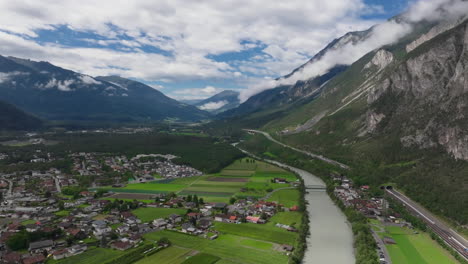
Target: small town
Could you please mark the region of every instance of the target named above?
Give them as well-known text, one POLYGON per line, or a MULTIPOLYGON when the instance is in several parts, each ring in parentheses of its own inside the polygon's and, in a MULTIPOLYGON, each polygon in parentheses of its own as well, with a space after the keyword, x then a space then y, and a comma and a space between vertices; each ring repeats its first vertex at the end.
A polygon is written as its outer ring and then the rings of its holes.
MULTIPOLYGON (((110 156, 97 153, 73 153, 68 156, 72 162, 72 173, 68 174, 54 168, 44 171, 26 171, 0 175, 0 193, 3 201, 0 210, 0 263, 22 263, 26 264, 43 263, 50 259, 59 260, 81 254, 91 248, 100 247, 123 251, 142 246, 143 235, 152 232, 166 230, 197 236, 204 239, 213 240, 218 238, 219 232, 213 227, 215 222, 235 225, 246 223, 264 225, 278 212, 298 212, 298 205, 287 207, 277 202, 250 197, 243 199, 230 198, 229 203, 219 202, 205 202, 203 198, 196 195, 178 195, 172 192, 144 196, 152 202, 143 202, 136 199, 118 199, 118 197, 138 197, 138 194, 117 194, 112 191, 96 188, 100 186, 112 186, 112 190, 125 188, 127 184, 142 186, 146 183, 163 182, 203 175, 200 171, 185 165, 173 164, 174 155, 148 154, 140 154, 130 158, 123 156, 110 156), (136 210, 145 210, 150 208, 172 209, 178 212, 153 219, 141 219, 132 212, 136 210), (92 179, 89 190, 77 188, 83 177, 92 179)), ((296 188, 297 182, 290 182, 283 178, 273 178, 270 182, 289 188, 296 188)), ((275 223, 275 228, 282 229, 288 232, 299 232, 293 224, 275 223)), ((152 252, 168 246, 169 242, 164 239, 145 250, 152 252)), ((275 250, 288 254, 294 250, 294 245, 280 244, 275 250)), ((51 153, 39 153, 34 159, 45 156, 49 161, 55 159, 51 153)), ((32 165, 37 161, 31 160, 32 165)))

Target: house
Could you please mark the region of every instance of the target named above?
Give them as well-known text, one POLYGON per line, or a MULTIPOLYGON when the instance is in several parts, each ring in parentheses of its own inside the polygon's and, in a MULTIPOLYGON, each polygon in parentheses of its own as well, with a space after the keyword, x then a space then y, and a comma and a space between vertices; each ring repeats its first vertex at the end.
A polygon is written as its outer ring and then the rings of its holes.
POLYGON ((186 215, 190 218, 196 219, 200 219, 199 218, 201 214, 196 212, 191 212, 186 215))
POLYGON ((214 220, 218 222, 227 222, 229 217, 227 215, 221 214, 217 214, 216 216, 215 214, 214 220))
POLYGON ((12 263, 10 264, 16 263, 20 263, 21 258, 21 254, 20 254, 16 252, 11 252, 4 255, 3 255, 2 259, 2 263, 12 263))
POLYGON ((37 254, 39 255, 30 256, 32 257, 27 257, 22 260, 23 264, 34 264, 45 263, 45 256, 42 254, 37 254))
POLYGON ((176 214, 173 214, 169 216, 169 222, 174 224, 176 223, 180 223, 182 221, 182 217, 176 214))
POLYGON ((105 221, 101 220, 97 220, 92 222, 92 227, 96 229, 101 229, 106 227, 107 225, 107 223, 105 221))
POLYGON ((140 224, 138 225, 138 229, 139 233, 147 233, 152 231, 152 230, 149 226, 149 225, 145 223, 146 224, 140 224))
POLYGON ((396 244, 395 240, 389 237, 384 237, 383 242, 386 244, 396 244))
POLYGON ((135 217, 131 212, 125 211, 126 212, 121 212, 120 215, 121 218, 126 219, 131 217, 135 217))
POLYGON ((234 215, 230 215, 232 216, 229 216, 228 221, 231 223, 238 223, 239 221, 238 217, 234 215))
POLYGON ((204 229, 208 229, 211 225, 211 221, 208 219, 201 219, 198 224, 199 228, 204 229))
POLYGON ((81 239, 85 239, 87 236, 85 232, 78 228, 71 228, 66 230, 66 233, 75 238, 81 240, 81 239))
POLYGON ((69 255, 71 256, 80 254, 86 251, 87 249, 87 245, 85 244, 81 244, 77 245, 74 245, 68 249, 69 255))
POLYGON ((247 215, 246 220, 248 222, 257 224, 258 222, 259 224, 260 217, 248 216, 247 215))
POLYGON ((40 226, 35 224, 29 224, 27 225, 26 226, 26 231, 29 232, 35 232, 39 230, 40 228, 40 226))
POLYGON ((223 209, 228 205, 225 203, 215 203, 213 206, 213 208, 218 209, 223 209))
POLYGON ((67 257, 68 253, 68 249, 59 249, 61 250, 57 250, 52 253, 53 259, 55 260, 59 260, 67 257))
POLYGON ((195 231, 195 230, 194 226, 190 223, 184 223, 183 225, 182 223, 181 229, 182 227, 182 232, 187 233, 191 233, 195 231))
POLYGON ((118 250, 124 251, 132 247, 132 244, 129 242, 117 241, 111 244, 111 248, 118 250))
POLYGON ((157 219, 154 219, 152 223, 155 228, 163 229, 166 228, 167 224, 167 221, 165 219, 161 218, 157 219))
POLYGON ((285 184, 289 182, 285 179, 283 178, 274 178, 274 182, 276 183, 285 184))
POLYGON ((42 253, 44 250, 49 251, 54 247, 54 242, 51 240, 42 240, 44 241, 31 242, 29 246, 29 251, 31 252, 38 253, 42 253))
POLYGON ((130 229, 128 225, 121 225, 123 226, 119 226, 116 230, 119 234, 124 234, 128 232, 129 232, 130 229))

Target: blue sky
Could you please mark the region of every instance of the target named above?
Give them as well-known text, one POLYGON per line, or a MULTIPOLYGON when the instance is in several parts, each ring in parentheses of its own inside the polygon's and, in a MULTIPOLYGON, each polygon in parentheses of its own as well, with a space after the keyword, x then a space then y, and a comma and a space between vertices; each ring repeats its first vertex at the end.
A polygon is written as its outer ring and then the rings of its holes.
POLYGON ((164 1, 113 1, 109 0, 95 1, 88 0, 80 1, 21 1, 3 1, 0 5, 2 12, 0 23, 1 54, 48 61, 59 66, 93 76, 114 74, 144 82, 172 97, 179 99, 192 99, 205 98, 225 89, 247 89, 259 81, 272 79, 288 73, 305 62, 329 42, 349 31, 363 30, 405 10, 408 5, 408 0, 297 0, 277 3, 268 0, 250 1, 186 1, 178 0, 164 1))

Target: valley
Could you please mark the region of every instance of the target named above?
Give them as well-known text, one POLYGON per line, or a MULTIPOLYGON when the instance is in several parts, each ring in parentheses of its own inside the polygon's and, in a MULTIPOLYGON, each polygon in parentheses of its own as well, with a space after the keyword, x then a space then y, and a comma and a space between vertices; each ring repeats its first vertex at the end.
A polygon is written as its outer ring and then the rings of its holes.
POLYGON ((156 263, 179 264, 468 264, 468 0, 365 0, 219 1, 61 1, 0 1, 0 161, 0 264, 143 264, 156 263))

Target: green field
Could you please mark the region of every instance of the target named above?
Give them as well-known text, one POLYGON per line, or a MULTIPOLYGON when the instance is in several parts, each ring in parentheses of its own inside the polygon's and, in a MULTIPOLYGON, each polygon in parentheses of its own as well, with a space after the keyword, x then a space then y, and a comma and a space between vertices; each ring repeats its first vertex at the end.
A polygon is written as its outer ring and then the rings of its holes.
POLYGON ((257 161, 251 162, 247 162, 253 160, 250 158, 243 158, 238 160, 237 160, 225 168, 227 170, 244 170, 253 171, 257 169, 257 165, 261 162, 257 161))
POLYGON ((176 214, 183 215, 185 214, 187 210, 186 209, 170 208, 154 208, 149 207, 145 208, 139 208, 131 212, 136 216, 143 222, 149 222, 159 218, 166 218, 172 214, 176 214))
POLYGON ((201 253, 189 258, 182 263, 185 264, 213 264, 217 262, 217 261, 221 259, 219 257, 204 253, 201 253))
POLYGON ((219 174, 222 176, 226 176, 249 177, 254 174, 254 171, 252 170, 231 170, 225 169, 219 174))
POLYGON ((256 224, 250 223, 236 224, 217 222, 215 224, 215 229, 222 233, 229 234, 250 238, 282 244, 295 245, 297 237, 298 237, 297 233, 290 232, 284 229, 276 227, 271 221, 266 224, 256 224))
POLYGON ((62 210, 54 213, 56 216, 63 217, 68 216, 70 213, 70 211, 66 210, 62 210))
POLYGON ((186 187, 186 186, 181 184, 177 184, 151 183, 138 183, 134 184, 129 184, 125 187, 121 189, 143 190, 155 190, 171 192, 175 192, 180 190, 186 187))
POLYGON ((264 250, 271 250, 273 246, 273 244, 266 242, 256 240, 246 239, 245 239, 240 241, 240 243, 245 246, 256 248, 264 250))
MULTIPOLYGON (((396 226, 387 226, 385 229, 385 233, 379 232, 381 228, 372 227, 378 233, 380 237, 384 237, 384 236, 393 238, 397 244, 395 245, 386 245, 388 251, 393 262, 393 263, 404 264, 457 264, 458 262, 446 251, 435 242, 430 237, 427 233, 421 232, 415 234, 413 230, 396 226)), ((372 224, 382 227, 382 225, 376 221, 373 221, 372 224)))
POLYGON ((144 237, 153 240, 157 240, 162 237, 167 237, 174 245, 199 251, 222 258, 218 263, 233 263, 256 264, 283 264, 288 262, 288 257, 279 252, 271 250, 264 250, 243 245, 241 243, 245 238, 233 235, 221 235, 217 240, 210 240, 202 238, 165 230, 144 235, 144 237))
POLYGON ((302 219, 302 214, 299 212, 280 212, 271 217, 269 221, 273 224, 279 223, 287 225, 291 225, 295 223, 296 228, 297 227, 301 225, 302 219))
POLYGON ((56 261, 54 260, 50 260, 46 263, 74 264, 101 264, 105 262, 118 257, 129 252, 125 252, 116 250, 100 248, 95 248, 87 251, 81 254, 60 260, 56 261))
POLYGON ((188 256, 188 254, 192 251, 189 249, 187 249, 174 246, 171 246, 156 253, 150 256, 144 258, 135 263, 138 264, 151 264, 155 263, 162 264, 179 264, 184 262, 188 256))
MULTIPOLYGON (((129 184, 123 188, 115 188, 107 187, 101 188, 112 192, 119 193, 152 194, 165 193, 174 192, 179 195, 196 195, 202 198, 207 202, 228 202, 231 196, 238 196, 242 198, 249 196, 260 198, 265 196, 270 189, 275 189, 290 186, 286 184, 275 184, 270 181, 276 177, 285 178, 290 181, 294 181, 297 179, 295 175, 275 166, 259 161, 251 162, 247 162, 247 158, 236 161, 224 169, 221 173, 217 173, 209 175, 181 178, 165 183, 157 183, 159 182, 129 184), (246 188, 246 190, 241 189, 246 188)), ((153 202, 150 200, 142 200, 145 202, 153 202)), ((113 198, 102 198, 111 200, 113 198)))
POLYGON ((300 192, 297 190, 291 189, 287 189, 285 190, 281 190, 274 192, 270 198, 269 197, 268 201, 275 201, 280 203, 287 207, 291 207, 295 205, 298 205, 298 202, 300 198, 300 192))

